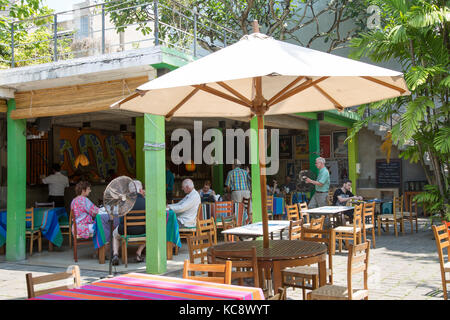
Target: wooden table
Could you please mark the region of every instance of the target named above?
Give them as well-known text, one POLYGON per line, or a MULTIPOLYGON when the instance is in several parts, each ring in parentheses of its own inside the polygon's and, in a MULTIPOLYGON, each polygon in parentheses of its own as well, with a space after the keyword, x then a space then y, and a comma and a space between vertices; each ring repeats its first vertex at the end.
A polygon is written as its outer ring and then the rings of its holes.
MULTIPOLYGON (((249 237, 254 239, 258 237, 263 236, 263 230, 262 221, 257 223, 249 224, 244 226, 228 229, 221 232, 224 234, 233 235, 242 238, 249 237)), ((273 220, 268 222, 268 229, 273 241, 273 233, 280 231, 280 239, 283 231, 287 228, 289 228, 290 222, 291 221, 281 220, 273 220)))
POLYGON ((76 289, 67 289, 39 296, 29 300, 212 300, 264 300, 263 291, 259 288, 220 284, 194 280, 137 273, 131 273, 125 275, 101 280, 81 287, 76 289))
MULTIPOLYGON (((259 271, 265 270, 269 272, 272 271, 273 277, 273 287, 275 291, 282 286, 282 279, 281 272, 284 268, 308 265, 318 263, 319 277, 319 285, 322 286, 326 284, 326 268, 327 246, 321 243, 311 242, 299 240, 269 240, 269 248, 263 248, 263 240, 255 240, 253 241, 245 241, 231 242, 213 246, 208 249, 208 255, 211 256, 211 248, 217 251, 237 251, 248 250, 256 246, 258 265, 259 271)), ((264 273, 260 272, 260 287, 262 287, 264 273)))
POLYGON ((337 220, 337 226, 341 225, 341 226, 345 225, 345 220, 344 215, 346 212, 353 211, 355 207, 341 206, 324 206, 322 207, 321 207, 305 210, 305 212, 311 215, 319 215, 332 216, 336 218, 337 220))

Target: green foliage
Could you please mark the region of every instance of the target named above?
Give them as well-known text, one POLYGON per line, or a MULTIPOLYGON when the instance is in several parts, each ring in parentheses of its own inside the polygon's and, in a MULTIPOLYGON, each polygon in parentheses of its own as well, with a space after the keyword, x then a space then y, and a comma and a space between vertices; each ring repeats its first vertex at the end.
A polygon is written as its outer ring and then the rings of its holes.
POLYGON ((361 115, 368 109, 377 113, 355 124, 354 134, 370 122, 386 122, 392 114, 401 118, 392 128, 392 138, 395 143, 402 145, 409 141, 413 141, 413 145, 408 147, 400 156, 413 162, 420 162, 423 166, 430 184, 418 199, 442 217, 448 214, 449 182, 450 130, 449 126, 450 44, 449 32, 450 26, 450 9, 444 1, 434 0, 390 0, 386 1, 370 0, 365 3, 376 5, 381 9, 381 28, 363 33, 351 40, 352 51, 349 56, 356 59, 367 57, 376 62, 383 62, 393 59, 401 64, 411 96, 388 100, 360 107, 359 111, 361 115), (431 159, 432 171, 424 163, 425 155, 431 159))

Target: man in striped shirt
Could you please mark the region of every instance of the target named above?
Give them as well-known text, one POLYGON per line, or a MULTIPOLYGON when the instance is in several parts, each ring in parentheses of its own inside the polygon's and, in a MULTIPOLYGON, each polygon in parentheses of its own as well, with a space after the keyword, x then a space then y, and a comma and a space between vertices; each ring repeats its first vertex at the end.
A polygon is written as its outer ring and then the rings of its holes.
POLYGON ((228 191, 231 191, 231 200, 238 202, 242 202, 244 198, 251 198, 250 187, 250 180, 247 171, 241 168, 241 163, 236 159, 232 169, 228 174, 225 185, 227 186, 228 191))

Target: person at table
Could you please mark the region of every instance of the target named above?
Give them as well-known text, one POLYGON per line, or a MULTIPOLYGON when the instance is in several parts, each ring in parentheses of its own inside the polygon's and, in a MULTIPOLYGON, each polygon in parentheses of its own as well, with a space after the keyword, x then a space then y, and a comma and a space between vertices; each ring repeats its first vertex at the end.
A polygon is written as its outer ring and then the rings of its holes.
POLYGON ((330 185, 330 176, 329 172, 325 166, 325 159, 321 157, 317 157, 315 161, 315 165, 319 171, 317 178, 317 180, 313 180, 308 177, 303 177, 306 183, 314 184, 315 188, 315 192, 308 204, 308 208, 314 208, 318 207, 327 206, 327 201, 328 193, 330 185))
POLYGON ((166 176, 166 199, 167 203, 171 203, 173 198, 173 192, 174 180, 174 176, 169 167, 169 163, 167 163, 166 176))
POLYGON ((240 161, 236 159, 232 167, 233 169, 228 173, 225 185, 227 186, 227 190, 231 192, 231 200, 238 202, 242 202, 244 198, 251 198, 249 174, 246 170, 242 169, 240 161))
POLYGON ((76 223, 77 231, 77 236, 83 239, 87 239, 94 234, 94 220, 99 210, 100 209, 91 202, 88 197, 91 191, 91 184, 87 181, 81 181, 76 185, 75 190, 77 197, 73 199, 70 206, 76 223))
POLYGON ((266 187, 267 187, 267 194, 269 195, 278 196, 280 193, 280 188, 278 188, 278 184, 277 180, 273 179, 272 181, 268 183, 266 187), (272 184, 272 188, 271 186, 272 184))
POLYGON ((356 196, 351 192, 352 186, 352 181, 347 179, 348 180, 344 180, 344 182, 341 188, 336 189, 336 190, 333 196, 333 204, 336 206, 346 206, 348 201, 351 200, 360 200, 364 199, 360 196, 356 196))
POLYGON ((198 208, 201 203, 201 199, 199 193, 195 190, 193 181, 190 179, 185 179, 182 183, 182 189, 187 195, 179 202, 174 204, 170 204, 166 207, 173 210, 177 217, 177 220, 180 228, 188 228, 195 227, 196 225, 198 208))
MULTIPOLYGON (((119 265, 119 260, 118 255, 120 244, 121 236, 124 235, 124 218, 120 216, 119 225, 113 230, 113 252, 112 265, 119 265)), ((131 211, 138 210, 145 210, 145 191, 143 188, 142 183, 138 180, 132 180, 134 181, 129 183, 135 185, 130 187, 131 191, 135 187, 137 191, 137 196, 136 201, 131 211)), ((145 226, 127 226, 127 235, 141 235, 146 233, 145 226)), ((136 262, 144 262, 144 258, 142 256, 143 249, 145 248, 145 244, 140 244, 136 252, 136 262)), ((127 216, 141 216, 144 218, 141 220, 133 220, 133 222, 138 222, 145 221, 145 213, 128 213, 127 216)))
POLYGON ((53 164, 52 167, 53 174, 52 174, 47 177, 41 177, 44 184, 48 184, 49 193, 48 200, 50 202, 54 202, 56 207, 64 207, 64 194, 65 188, 69 187, 69 180, 66 176, 61 173, 61 168, 59 164, 53 164))
POLYGON ((285 184, 281 186, 281 190, 282 189, 284 193, 288 193, 295 192, 297 187, 295 182, 293 182, 291 176, 287 175, 285 179, 285 184))
POLYGON ((201 189, 199 193, 201 200, 201 202, 215 202, 215 194, 214 190, 211 189, 211 183, 208 179, 204 184, 202 189, 201 189))

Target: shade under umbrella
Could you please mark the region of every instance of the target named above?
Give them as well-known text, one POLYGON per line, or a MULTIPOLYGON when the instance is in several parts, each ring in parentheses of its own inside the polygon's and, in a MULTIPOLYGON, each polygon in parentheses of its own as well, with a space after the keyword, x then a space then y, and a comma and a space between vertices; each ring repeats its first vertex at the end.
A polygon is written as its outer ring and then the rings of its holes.
MULTIPOLYGON (((279 41, 260 33, 255 33, 245 36, 236 43, 144 84, 137 88, 136 93, 112 105, 111 107, 138 112, 164 116, 168 119, 175 117, 258 117, 258 129, 263 129, 263 115, 285 114, 318 111, 334 109, 343 110, 344 108, 409 94, 402 73, 361 62, 279 41)), ((264 236, 264 248, 269 246, 266 203, 265 150, 263 135, 259 135, 259 143, 261 170, 262 215, 264 236)))

